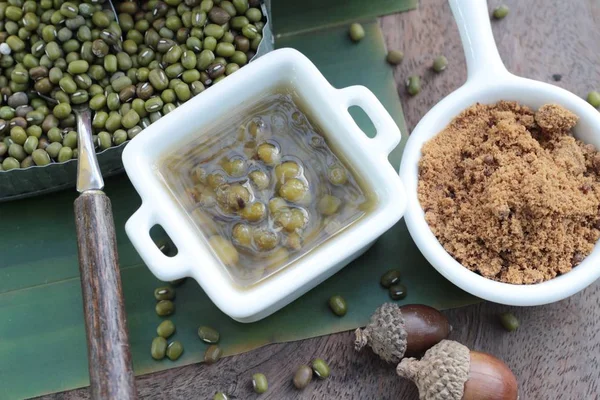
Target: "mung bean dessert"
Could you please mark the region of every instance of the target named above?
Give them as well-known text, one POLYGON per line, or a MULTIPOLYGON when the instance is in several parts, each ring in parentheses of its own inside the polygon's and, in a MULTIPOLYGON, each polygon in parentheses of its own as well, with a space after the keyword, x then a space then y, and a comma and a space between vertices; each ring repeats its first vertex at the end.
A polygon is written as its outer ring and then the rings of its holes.
POLYGON ((120 145, 137 135, 140 131, 194 96, 238 70, 254 56, 262 38, 264 20, 259 0, 182 0, 114 1, 119 21, 103 0, 11 0, 0 2, 0 171, 65 162, 77 156, 77 133, 72 106, 88 102, 94 113, 92 124, 97 152, 120 145), (44 100, 38 93, 52 97, 58 104, 44 100))
POLYGON ((376 201, 374 193, 364 190, 355 175, 341 158, 335 154, 319 127, 304 113, 292 91, 281 89, 258 100, 244 110, 238 110, 206 132, 200 132, 193 141, 173 150, 159 162, 158 169, 164 182, 174 197, 188 213, 234 282, 243 287, 254 284, 281 269, 359 219, 372 208, 376 201))

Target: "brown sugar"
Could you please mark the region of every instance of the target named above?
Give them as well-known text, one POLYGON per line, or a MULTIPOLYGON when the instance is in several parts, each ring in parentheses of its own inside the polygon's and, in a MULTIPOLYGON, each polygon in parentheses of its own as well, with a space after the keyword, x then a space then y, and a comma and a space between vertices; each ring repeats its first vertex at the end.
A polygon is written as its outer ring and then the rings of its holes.
POLYGON ((568 272, 590 254, 600 235, 600 154, 595 148, 574 138, 570 131, 577 122, 577 116, 559 105, 544 105, 536 112, 515 102, 502 101, 492 105, 477 104, 464 111, 436 136, 423 146, 419 169, 418 197, 428 224, 444 248, 462 265, 487 278, 515 284, 538 283, 568 272))

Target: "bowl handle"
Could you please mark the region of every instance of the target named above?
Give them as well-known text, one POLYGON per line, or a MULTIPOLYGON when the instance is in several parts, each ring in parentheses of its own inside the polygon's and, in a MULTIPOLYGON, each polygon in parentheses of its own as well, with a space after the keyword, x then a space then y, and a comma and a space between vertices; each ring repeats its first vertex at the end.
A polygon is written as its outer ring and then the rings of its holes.
POLYGON ((376 136, 368 140, 369 145, 373 146, 387 157, 396 147, 399 143, 401 139, 401 134, 397 125, 385 108, 373 93, 365 87, 356 85, 337 90, 341 98, 342 105, 347 109, 352 106, 358 106, 364 110, 376 128, 376 136))
POLYGON ((170 281, 182 278, 188 276, 189 272, 188 264, 182 253, 182 249, 178 248, 178 254, 172 257, 167 256, 161 252, 150 236, 150 229, 155 225, 160 223, 155 214, 144 202, 141 207, 128 219, 125 225, 125 229, 128 236, 133 245, 145 263, 157 278, 163 281, 170 281))
POLYGON ((487 3, 485 0, 449 0, 450 6, 458 27, 466 59, 468 75, 467 81, 497 82, 500 75, 509 75, 499 55, 492 31, 487 3))

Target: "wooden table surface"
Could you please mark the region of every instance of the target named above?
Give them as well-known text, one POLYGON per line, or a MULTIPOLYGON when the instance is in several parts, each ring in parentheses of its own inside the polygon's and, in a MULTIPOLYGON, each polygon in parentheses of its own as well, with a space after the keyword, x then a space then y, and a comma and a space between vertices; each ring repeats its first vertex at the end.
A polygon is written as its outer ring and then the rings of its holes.
MULTIPOLYGON (((236 399, 399 399, 412 400, 418 398, 416 387, 395 375, 394 366, 381 362, 369 351, 353 352, 353 334, 348 332, 293 343, 270 345, 252 352, 224 359, 212 367, 198 364, 143 376, 137 379, 140 397, 150 399, 210 399, 217 390, 228 392, 236 399), (332 369, 332 376, 327 381, 315 381, 301 393, 293 388, 291 380, 295 367, 316 357, 326 358, 332 369), (269 392, 259 397, 252 392, 250 380, 254 372, 263 372, 269 379, 269 392)), ((600 285, 596 283, 569 299, 547 306, 519 308, 483 303, 446 312, 454 327, 451 337, 474 349, 489 352, 504 360, 514 371, 519 383, 520 399, 600 399, 600 292, 600 285), (521 321, 521 327, 515 333, 507 333, 498 326, 496 314, 504 311, 513 311, 521 321)), ((555 84, 584 97, 592 89, 600 90, 600 0, 505 0, 511 12, 503 21, 493 21, 493 29, 500 54, 509 70, 518 75, 555 84)), ((381 24, 389 48, 402 49, 406 58, 395 74, 409 129, 413 128, 422 116, 441 99, 463 83, 466 76, 465 64, 457 29, 446 0, 421 0, 417 10, 381 18, 381 24), (410 74, 420 74, 422 78, 422 92, 412 99, 405 93, 402 82, 410 74), (433 74, 429 69, 432 59, 442 53, 449 59, 448 69, 440 74, 433 74)), ((44 397, 48 400, 88 398, 87 389, 83 389, 44 397)), ((499 5, 501 0, 489 0, 490 7, 499 5)))

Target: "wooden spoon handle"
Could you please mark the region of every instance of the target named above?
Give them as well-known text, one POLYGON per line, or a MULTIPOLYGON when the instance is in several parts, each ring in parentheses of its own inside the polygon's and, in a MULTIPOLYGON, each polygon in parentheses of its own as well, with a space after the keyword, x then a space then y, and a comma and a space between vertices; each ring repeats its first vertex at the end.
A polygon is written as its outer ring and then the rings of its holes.
POLYGON ((115 231, 111 203, 109 199, 101 190, 84 191, 76 200, 74 204, 78 242, 80 272, 83 297, 88 349, 88 360, 91 395, 93 399, 129 400, 137 397, 129 347, 128 334, 118 261, 115 231))

